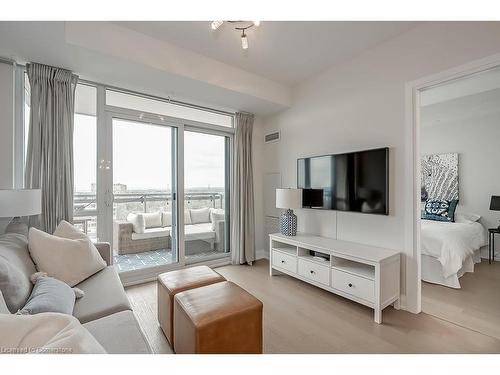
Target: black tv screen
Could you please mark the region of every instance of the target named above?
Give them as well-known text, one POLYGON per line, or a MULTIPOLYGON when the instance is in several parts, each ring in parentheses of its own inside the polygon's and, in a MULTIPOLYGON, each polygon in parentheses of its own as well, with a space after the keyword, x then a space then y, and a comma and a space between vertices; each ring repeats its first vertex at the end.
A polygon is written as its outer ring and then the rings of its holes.
POLYGON ((389 148, 384 148, 341 154, 336 154, 297 159, 297 187, 303 189, 303 208, 316 208, 388 215, 389 210, 388 203, 389 148))

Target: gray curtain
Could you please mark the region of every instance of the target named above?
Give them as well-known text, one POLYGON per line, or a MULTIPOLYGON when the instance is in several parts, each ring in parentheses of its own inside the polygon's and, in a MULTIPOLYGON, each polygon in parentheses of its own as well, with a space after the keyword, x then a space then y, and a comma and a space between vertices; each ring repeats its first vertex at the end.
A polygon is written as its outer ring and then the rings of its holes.
POLYGON ((70 71, 40 64, 33 63, 26 66, 31 90, 30 101, 30 112, 28 142, 25 173, 25 188, 38 188, 42 190, 42 212, 35 222, 30 223, 51 234, 62 219, 72 222, 73 216, 73 144, 74 104, 75 90, 78 78, 70 71))
POLYGON ((254 119, 253 115, 245 113, 236 113, 236 123, 234 149, 234 157, 232 213, 232 260, 234 264, 252 263, 255 259, 255 235, 254 212, 253 178, 252 165, 252 131, 254 119))

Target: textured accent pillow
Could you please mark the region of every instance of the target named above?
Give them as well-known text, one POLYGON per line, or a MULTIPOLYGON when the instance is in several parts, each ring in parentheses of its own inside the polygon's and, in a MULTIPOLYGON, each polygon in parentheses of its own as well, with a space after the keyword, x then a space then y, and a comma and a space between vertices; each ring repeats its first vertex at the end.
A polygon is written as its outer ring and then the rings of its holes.
POLYGON ((190 209, 190 215, 192 224, 209 223, 210 221, 210 208, 202 208, 200 209, 190 209))
POLYGON ((133 224, 133 231, 136 233, 144 233, 146 227, 145 223, 144 218, 143 216, 139 214, 129 213, 127 216, 127 221, 133 224))
POLYGON ((12 350, 12 353, 43 353, 66 354, 102 354, 107 352, 104 349, 90 333, 76 318, 70 315, 55 313, 43 313, 35 315, 22 315, 0 314, 0 346, 7 350, 12 350))
POLYGON ((163 227, 167 227, 172 226, 172 213, 170 212, 162 212, 162 225, 163 227))
POLYGON ((162 219, 161 212, 155 212, 151 213, 142 213, 137 215, 141 215, 144 218, 145 228, 154 228, 161 227, 162 225, 162 219))
MULTIPOLYGON (((72 287, 106 267, 106 263, 102 258, 96 248, 88 238, 74 239, 60 237, 46 233, 35 228, 30 228, 29 233, 29 250, 32 257, 36 264, 39 271, 45 272, 50 276, 62 281, 72 287)), ((68 235, 65 230, 69 230, 67 227, 56 232, 68 235)))
POLYGON ((431 199, 426 202, 423 214, 422 219, 439 221, 454 222, 455 218, 455 211, 459 200, 450 200, 452 201, 437 199, 431 199))
POLYGON ((30 315, 48 312, 54 312, 72 315, 75 302, 75 291, 65 283, 51 277, 40 277, 37 280, 30 297, 24 307, 17 314, 30 315))

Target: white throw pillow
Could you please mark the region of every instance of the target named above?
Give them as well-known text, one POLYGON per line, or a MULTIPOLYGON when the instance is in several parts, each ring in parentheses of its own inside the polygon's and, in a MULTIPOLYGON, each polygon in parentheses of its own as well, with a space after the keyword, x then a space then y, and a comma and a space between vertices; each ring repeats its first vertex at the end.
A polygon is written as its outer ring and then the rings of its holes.
POLYGON ((14 315, 6 314, 0 315, 0 347, 10 350, 14 353, 22 353, 31 354, 35 353, 62 354, 105 354, 105 350, 90 333, 76 318, 70 315, 57 313, 41 313, 34 315, 14 315))
MULTIPOLYGON (((53 277, 66 283, 72 287, 106 267, 106 263, 102 258, 93 243, 87 238, 73 239, 60 237, 56 235, 51 235, 42 231, 32 227, 29 231, 29 248, 30 254, 37 266, 38 271, 47 273, 48 276, 53 277)), ((76 233, 71 233, 66 224, 71 225, 67 223, 58 231, 56 228, 56 233, 63 235, 76 236, 76 233)))
POLYGON ((211 209, 210 215, 210 219, 212 224, 212 230, 214 231, 216 230, 216 226, 219 221, 224 221, 225 219, 225 214, 223 209, 211 209))
POLYGON ((190 210, 185 210, 184 213, 184 224, 187 225, 192 224, 192 222, 190 214, 190 210))
POLYGON ((133 224, 133 231, 136 233, 144 233, 146 228, 144 218, 142 215, 133 213, 129 213, 127 216, 127 221, 133 224))
POLYGON ((162 212, 162 226, 164 227, 168 227, 172 226, 172 213, 170 212, 162 212))
POLYGON ((209 223, 210 221, 210 208, 202 208, 200 209, 193 209, 189 210, 190 212, 191 220, 192 224, 209 223))
POLYGON ((155 212, 151 213, 145 213, 139 214, 137 215, 142 215, 143 219, 144 217, 145 228, 151 228, 162 227, 162 217, 161 212, 155 212))

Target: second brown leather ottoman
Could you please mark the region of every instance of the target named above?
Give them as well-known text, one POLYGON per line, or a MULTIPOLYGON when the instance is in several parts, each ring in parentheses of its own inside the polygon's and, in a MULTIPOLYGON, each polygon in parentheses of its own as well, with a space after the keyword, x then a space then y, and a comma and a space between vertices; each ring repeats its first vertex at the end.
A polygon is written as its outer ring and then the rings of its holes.
POLYGON ((174 296, 178 293, 188 290, 220 282, 225 281, 225 278, 206 266, 195 267, 172 271, 158 275, 157 291, 158 295, 158 317, 159 323, 166 337, 172 346, 174 345, 173 316, 173 312, 174 296))
POLYGON ((179 293, 174 297, 174 345, 176 353, 193 354, 224 354, 228 353, 251 354, 262 353, 263 346, 262 325, 263 304, 259 300, 232 282, 226 281, 179 293))

